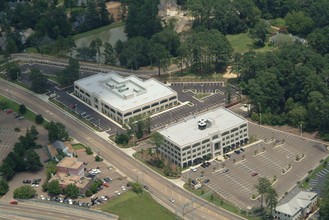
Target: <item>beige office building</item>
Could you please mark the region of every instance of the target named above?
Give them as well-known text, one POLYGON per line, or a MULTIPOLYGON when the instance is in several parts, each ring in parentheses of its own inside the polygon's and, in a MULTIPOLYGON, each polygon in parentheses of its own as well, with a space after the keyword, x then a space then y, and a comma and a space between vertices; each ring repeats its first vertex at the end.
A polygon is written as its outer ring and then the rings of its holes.
POLYGON ((164 143, 160 146, 159 150, 165 158, 179 166, 184 167, 192 165, 197 160, 199 160, 208 155, 213 158, 218 155, 223 155, 225 151, 231 150, 245 144, 248 140, 248 125, 247 120, 227 109, 223 108, 218 108, 197 116, 191 116, 180 122, 159 131, 160 134, 164 136, 164 143))
POLYGON ((108 116, 121 124, 127 123, 132 117, 149 115, 171 107, 178 103, 177 93, 173 90, 155 79, 149 79, 144 81, 133 75, 127 77, 123 77, 112 71, 111 73, 100 73, 74 82, 74 94, 96 110, 108 116))

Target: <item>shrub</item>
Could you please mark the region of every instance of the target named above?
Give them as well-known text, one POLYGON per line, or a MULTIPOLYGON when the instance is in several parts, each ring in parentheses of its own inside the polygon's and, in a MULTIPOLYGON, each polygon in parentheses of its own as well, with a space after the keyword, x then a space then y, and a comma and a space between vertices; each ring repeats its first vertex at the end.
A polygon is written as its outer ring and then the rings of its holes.
POLYGON ((22 116, 23 115, 26 113, 27 109, 25 105, 23 104, 22 103, 19 107, 19 112, 22 116))
POLYGON ((86 147, 85 149, 87 149, 85 151, 87 155, 93 155, 93 152, 90 147, 86 147))
POLYGON ((22 186, 14 190, 14 198, 22 199, 26 199, 33 198, 35 196, 36 192, 35 188, 34 190, 30 185, 24 185, 26 186, 22 186))
POLYGON ((86 190, 85 195, 87 197, 89 197, 93 195, 93 194, 90 190, 86 190))
POLYGON ((127 134, 121 133, 123 134, 117 134, 115 138, 115 142, 116 144, 120 144, 124 145, 128 144, 129 140, 129 135, 127 134))
POLYGON ((103 161, 103 158, 102 158, 97 155, 95 158, 96 163, 97 162, 99 162, 103 161))
POLYGON ((0 179, 0 196, 4 195, 5 194, 9 191, 9 186, 6 180, 1 178, 0 179))
POLYGON ((44 120, 43 116, 41 114, 37 114, 39 115, 36 115, 35 120, 36 124, 42 124, 44 120))

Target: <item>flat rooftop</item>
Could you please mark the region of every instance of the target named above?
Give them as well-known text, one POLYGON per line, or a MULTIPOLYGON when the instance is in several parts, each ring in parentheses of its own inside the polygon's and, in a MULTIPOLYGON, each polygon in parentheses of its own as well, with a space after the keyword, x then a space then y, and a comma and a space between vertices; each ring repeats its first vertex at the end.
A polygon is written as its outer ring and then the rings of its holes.
POLYGON ((57 165, 57 166, 62 167, 70 168, 75 169, 79 168, 83 163, 79 161, 74 157, 64 157, 57 165))
POLYGON ((82 188, 86 187, 91 180, 90 178, 83 177, 83 178, 78 176, 72 175, 69 176, 65 174, 61 173, 56 173, 49 181, 49 182, 53 180, 58 180, 59 182, 59 184, 67 186, 67 185, 72 184, 76 185, 78 188, 82 188))
POLYGON ((101 73, 76 81, 74 85, 77 85, 90 94, 97 97, 105 102, 109 104, 114 108, 123 112, 131 110, 151 103, 157 100, 161 101, 160 99, 170 96, 177 96, 176 92, 155 79, 149 79, 144 81, 137 77, 133 75, 126 77, 122 77, 113 71, 109 73, 101 73))
POLYGON ((213 134, 218 132, 223 132, 241 124, 246 122, 246 120, 240 116, 224 108, 219 108, 207 112, 203 114, 194 116, 190 116, 179 122, 178 123, 163 129, 158 132, 168 139, 177 144, 181 147, 183 147, 187 145, 198 141, 207 138, 213 134), (198 122, 202 119, 207 119, 207 127, 201 131, 198 126, 198 122))

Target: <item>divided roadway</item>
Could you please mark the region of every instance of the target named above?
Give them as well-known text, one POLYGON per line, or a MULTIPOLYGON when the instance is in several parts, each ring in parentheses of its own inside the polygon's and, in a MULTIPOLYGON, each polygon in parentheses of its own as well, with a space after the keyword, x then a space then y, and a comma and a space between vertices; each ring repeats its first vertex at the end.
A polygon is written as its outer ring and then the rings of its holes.
POLYGON ((150 188, 150 192, 161 204, 170 209, 178 215, 187 219, 206 219, 239 220, 243 218, 195 197, 191 193, 187 192, 161 176, 126 154, 123 150, 116 147, 85 126, 74 118, 68 117, 64 120, 66 114, 49 103, 42 97, 15 85, 3 80, 0 80, 0 93, 8 97, 9 91, 11 91, 11 98, 21 103, 23 103, 31 110, 43 115, 46 120, 59 122, 63 123, 66 127, 70 135, 83 143, 87 143, 92 139, 94 144, 93 149, 98 151, 99 155, 111 163, 133 180, 136 182, 142 172, 142 178, 141 182, 150 188), (168 199, 173 198, 175 199, 175 203, 171 203, 168 199))

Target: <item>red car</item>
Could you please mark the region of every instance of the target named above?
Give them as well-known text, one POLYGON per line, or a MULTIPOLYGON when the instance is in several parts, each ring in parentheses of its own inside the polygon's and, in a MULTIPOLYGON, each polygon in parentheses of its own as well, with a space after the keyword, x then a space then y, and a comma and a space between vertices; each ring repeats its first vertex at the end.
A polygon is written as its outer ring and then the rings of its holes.
POLYGON ((8 109, 6 112, 6 114, 10 114, 14 112, 13 111, 12 109, 8 109))
POLYGON ((253 177, 258 175, 258 173, 256 172, 254 172, 250 175, 253 177))
POLYGON ((107 182, 103 182, 103 186, 108 187, 109 187, 109 184, 107 182))

